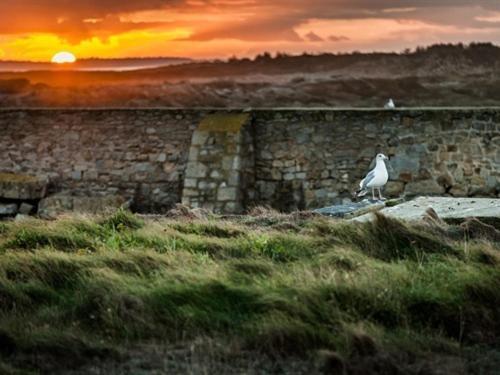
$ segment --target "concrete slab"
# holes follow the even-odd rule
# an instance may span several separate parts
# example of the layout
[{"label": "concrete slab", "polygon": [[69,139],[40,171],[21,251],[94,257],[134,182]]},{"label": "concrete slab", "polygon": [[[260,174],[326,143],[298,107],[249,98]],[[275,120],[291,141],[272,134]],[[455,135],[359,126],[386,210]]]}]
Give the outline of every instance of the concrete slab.
[{"label": "concrete slab", "polygon": [[[439,217],[443,219],[460,219],[469,217],[500,218],[500,199],[490,198],[464,198],[442,197],[420,197],[410,201],[406,202],[393,207],[388,207],[381,210],[379,212],[389,217],[405,220],[420,220],[424,215],[426,210],[431,207],[435,210]],[[353,221],[365,221],[373,219],[373,215],[366,214],[350,219]]]}]

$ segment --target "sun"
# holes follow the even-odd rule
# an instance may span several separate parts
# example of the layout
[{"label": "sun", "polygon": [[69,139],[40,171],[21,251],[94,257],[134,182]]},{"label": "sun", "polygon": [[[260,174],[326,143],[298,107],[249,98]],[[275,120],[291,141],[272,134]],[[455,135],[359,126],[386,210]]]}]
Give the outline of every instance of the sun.
[{"label": "sun", "polygon": [[77,61],[75,55],[70,52],[64,51],[62,51],[57,53],[53,56],[51,61],[52,63],[61,64],[73,63]]}]

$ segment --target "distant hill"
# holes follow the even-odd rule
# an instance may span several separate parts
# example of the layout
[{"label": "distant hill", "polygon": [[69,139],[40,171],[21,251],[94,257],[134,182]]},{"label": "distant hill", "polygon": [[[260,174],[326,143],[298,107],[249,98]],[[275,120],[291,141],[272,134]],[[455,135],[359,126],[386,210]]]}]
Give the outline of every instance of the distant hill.
[{"label": "distant hill", "polygon": [[[380,107],[389,98],[394,98],[397,106],[477,106],[500,105],[500,48],[490,43],[474,43],[469,45],[435,45],[401,53],[359,53],[310,55],[262,54],[253,58],[233,58],[223,61],[185,61],[179,59],[167,66],[155,66],[156,60],[147,60],[148,68],[134,70],[104,69],[97,71],[80,68],[85,65],[117,67],[122,61],[80,61],[79,70],[60,69],[19,72],[0,72],[0,106],[100,106],[140,107],[159,106],[275,107]],[[140,67],[144,59],[137,59],[131,66]]]},{"label": "distant hill", "polygon": [[4,61],[0,60],[0,72],[13,72],[57,70],[68,69],[80,71],[104,71],[108,70],[115,71],[124,71],[142,69],[155,68],[191,62],[193,61],[187,58],[165,57],[159,57],[155,58],[129,58],[107,59],[85,59],[79,60],[70,66],[63,66],[50,63],[40,62],[18,61]]}]

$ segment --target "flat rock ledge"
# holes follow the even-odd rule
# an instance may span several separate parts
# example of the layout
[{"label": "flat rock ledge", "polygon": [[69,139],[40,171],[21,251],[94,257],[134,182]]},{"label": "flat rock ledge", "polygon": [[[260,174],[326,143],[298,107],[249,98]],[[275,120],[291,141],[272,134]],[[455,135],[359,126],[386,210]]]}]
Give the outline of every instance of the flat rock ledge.
[{"label": "flat rock ledge", "polygon": [[318,209],[314,210],[314,212],[325,216],[348,219],[373,212],[381,210],[386,207],[386,203],[383,201],[376,201],[365,199],[363,201],[331,206]]},{"label": "flat rock ledge", "polygon": [[[386,207],[378,211],[386,216],[403,220],[419,220],[423,218],[429,208],[432,208],[441,219],[463,219],[472,217],[479,218],[500,218],[500,199],[490,198],[463,198],[441,197],[420,197],[413,200],[391,207]],[[369,214],[364,214],[350,219],[353,221],[367,221],[373,219],[373,215]]]}]

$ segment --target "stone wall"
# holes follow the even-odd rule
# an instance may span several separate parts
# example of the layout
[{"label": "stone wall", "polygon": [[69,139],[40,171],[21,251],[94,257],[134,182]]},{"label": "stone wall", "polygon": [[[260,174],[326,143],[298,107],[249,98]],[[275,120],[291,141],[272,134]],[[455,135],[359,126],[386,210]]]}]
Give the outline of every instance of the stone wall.
[{"label": "stone wall", "polygon": [[[391,181],[385,190],[390,196],[409,195],[498,196],[500,189],[500,109],[490,108],[471,109],[369,110],[254,110],[246,113],[249,119],[242,132],[216,132],[197,145],[193,133],[208,115],[220,111],[205,109],[133,109],[76,109],[72,110],[42,109],[24,109],[0,110],[0,172],[24,173],[49,177],[51,192],[66,191],[81,195],[103,195],[118,194],[134,199],[135,208],[142,211],[164,211],[182,200],[191,205],[218,208],[222,211],[234,212],[258,204],[266,204],[285,210],[319,207],[350,199],[358,181],[363,177],[376,153],[383,152],[391,158]],[[237,184],[236,200],[227,200],[230,190],[211,190],[211,183],[228,188],[232,173]],[[204,163],[208,174],[195,181],[189,174],[198,162]],[[186,169],[192,141],[203,157],[190,157],[191,167]],[[222,161],[231,158],[240,164],[235,170],[225,168]],[[223,206],[220,202],[235,202],[235,209]],[[229,113],[244,113],[240,109]]]},{"label": "stone wall", "polygon": [[46,176],[50,178],[50,192],[67,191],[77,195],[108,195],[119,194],[134,200],[134,205],[142,211],[162,211],[180,201],[184,172],[193,130],[204,115],[203,111],[161,110],[115,110],[111,109],[73,110],[31,110],[0,110],[0,172],[12,172]]},{"label": "stone wall", "polygon": [[390,180],[385,193],[391,196],[415,195],[498,196],[500,188],[500,109],[474,109],[370,110],[306,110],[258,111],[254,116],[254,126],[256,130],[256,172],[257,202],[286,210],[318,207],[349,200],[356,185],[368,170],[371,160],[379,151],[390,157]]}]

